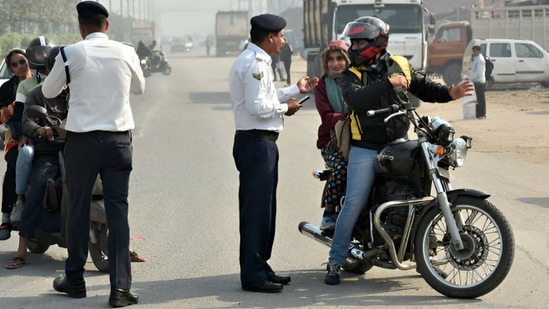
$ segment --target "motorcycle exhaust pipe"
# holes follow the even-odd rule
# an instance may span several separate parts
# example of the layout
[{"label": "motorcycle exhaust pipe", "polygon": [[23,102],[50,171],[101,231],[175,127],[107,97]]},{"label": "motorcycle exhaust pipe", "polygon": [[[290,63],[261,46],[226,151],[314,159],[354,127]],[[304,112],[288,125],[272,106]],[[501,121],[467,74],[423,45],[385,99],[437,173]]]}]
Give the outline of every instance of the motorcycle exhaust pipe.
[{"label": "motorcycle exhaust pipe", "polygon": [[[298,225],[298,229],[302,234],[323,244],[331,248],[332,242],[332,238],[328,237],[321,234],[321,230],[317,227],[309,222],[303,221]],[[366,252],[356,247],[349,243],[349,251],[350,255],[357,259],[362,260],[366,259],[369,260],[376,256],[382,251],[378,249],[373,249]]]},{"label": "motorcycle exhaust pipe", "polygon": [[304,222],[300,222],[298,226],[298,230],[304,235],[325,245],[329,247],[331,247],[332,243],[332,239],[326,236],[322,235],[321,230],[317,227],[309,222],[303,221]]}]

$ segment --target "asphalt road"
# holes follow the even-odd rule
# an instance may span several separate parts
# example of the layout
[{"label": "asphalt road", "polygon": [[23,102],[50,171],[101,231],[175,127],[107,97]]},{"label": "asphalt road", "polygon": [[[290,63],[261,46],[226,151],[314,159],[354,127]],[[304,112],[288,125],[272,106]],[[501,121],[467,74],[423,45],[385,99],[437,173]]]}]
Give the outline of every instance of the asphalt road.
[{"label": "asphalt road", "polygon": [[[492,193],[490,200],[506,214],[513,227],[517,244],[514,264],[508,277],[497,289],[480,299],[472,300],[449,299],[432,290],[415,271],[372,269],[364,277],[343,273],[340,286],[328,286],[323,283],[328,248],[300,235],[297,229],[298,222],[305,220],[318,224],[321,216],[319,205],[322,184],[310,176],[312,170],[324,167],[315,143],[319,119],[311,99],[297,115],[286,119],[284,131],[279,139],[280,159],[277,233],[271,264],[276,271],[292,275],[292,283],[279,295],[244,292],[240,289],[238,259],[238,208],[237,198],[238,176],[232,158],[232,145],[234,122],[229,100],[227,76],[234,57],[206,58],[204,50],[198,49],[189,53],[169,54],[169,60],[174,69],[172,75],[166,76],[157,73],[147,79],[147,89],[144,95],[131,98],[137,127],[134,133],[134,169],[131,180],[130,211],[132,247],[149,259],[146,263],[133,264],[133,289],[140,297],[139,308],[347,308],[368,306],[372,308],[545,308],[548,302],[549,268],[546,261],[549,251],[549,228],[547,176],[549,167],[472,151],[464,167],[454,173],[454,186],[473,188]],[[0,269],[0,305],[1,309],[22,308],[106,308],[109,291],[108,275],[97,272],[91,260],[86,266],[87,299],[70,299],[56,293],[52,288],[52,280],[63,272],[66,250],[53,245],[44,255],[30,254],[26,266],[16,270]],[[0,243],[0,263],[11,258],[17,246],[17,236],[14,232],[11,239]],[[294,65],[295,80],[306,71],[304,63],[296,58]]]}]

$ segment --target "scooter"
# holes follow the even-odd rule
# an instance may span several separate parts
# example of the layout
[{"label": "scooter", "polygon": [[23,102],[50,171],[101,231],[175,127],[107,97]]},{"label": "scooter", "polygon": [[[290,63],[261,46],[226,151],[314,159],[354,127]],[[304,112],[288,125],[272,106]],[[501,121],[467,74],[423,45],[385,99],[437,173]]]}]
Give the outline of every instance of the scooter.
[{"label": "scooter", "polygon": [[[44,202],[46,209],[50,212],[60,216],[60,227],[56,233],[42,231],[41,227],[36,229],[35,238],[29,239],[28,248],[30,252],[40,254],[46,252],[50,246],[56,244],[60,247],[65,248],[67,247],[66,241],[65,226],[68,210],[68,190],[65,181],[65,172],[63,166],[63,155],[60,151],[61,178],[48,180]],[[92,194],[89,250],[92,261],[99,271],[104,272],[109,272],[109,267],[107,246],[108,230],[101,181],[99,176],[94,186]],[[34,105],[27,108],[27,113],[28,117],[38,119],[47,125],[54,129],[54,139],[59,142],[64,142],[66,137],[66,131],[60,127],[61,121],[59,118],[48,115],[45,107]]]}]

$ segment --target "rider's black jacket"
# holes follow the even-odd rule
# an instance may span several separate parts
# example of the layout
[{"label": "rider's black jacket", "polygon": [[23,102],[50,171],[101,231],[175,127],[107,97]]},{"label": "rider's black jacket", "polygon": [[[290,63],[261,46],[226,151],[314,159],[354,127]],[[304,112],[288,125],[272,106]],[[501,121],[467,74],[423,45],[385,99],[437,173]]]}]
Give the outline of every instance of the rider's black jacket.
[{"label": "rider's black jacket", "polygon": [[406,58],[385,53],[374,66],[350,67],[342,73],[341,77],[337,79],[342,91],[345,101],[349,106],[351,121],[352,145],[364,148],[379,150],[388,143],[397,139],[406,137],[409,125],[404,115],[393,117],[387,124],[383,121],[388,115],[377,115],[373,117],[367,117],[367,111],[385,108],[396,102],[396,95],[387,77],[397,74],[404,75],[408,81],[408,91],[423,101],[430,102],[448,102],[453,100],[448,92],[449,87],[440,84],[427,79],[424,73],[411,68]]},{"label": "rider's black jacket", "polygon": [[[60,93],[57,97],[50,99],[45,98],[42,92],[42,86],[40,85],[31,91],[27,97],[25,104],[25,109],[33,105],[37,105],[47,108],[47,116],[54,116],[63,121],[67,115],[68,94],[69,92],[68,87]],[[23,112],[22,121],[23,133],[32,139],[35,147],[35,153],[55,153],[62,149],[63,144],[55,142],[51,142],[46,138],[39,138],[35,131],[42,126],[47,125],[44,123],[40,123],[40,120],[27,117],[26,112]]]}]

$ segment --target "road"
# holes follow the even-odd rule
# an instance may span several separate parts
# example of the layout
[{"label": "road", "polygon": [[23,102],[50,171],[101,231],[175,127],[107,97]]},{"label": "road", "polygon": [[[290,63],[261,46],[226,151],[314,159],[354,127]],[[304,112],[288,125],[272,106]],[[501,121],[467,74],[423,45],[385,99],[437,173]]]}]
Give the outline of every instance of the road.
[{"label": "road", "polygon": [[[319,119],[311,99],[297,115],[286,119],[284,131],[279,139],[280,157],[277,234],[271,264],[276,271],[292,275],[292,283],[280,294],[272,295],[244,292],[240,289],[238,259],[239,245],[237,199],[238,176],[232,158],[234,123],[229,101],[227,75],[234,57],[205,58],[205,51],[198,49],[194,52],[168,55],[174,71],[170,77],[156,74],[147,79],[146,94],[131,98],[137,127],[134,133],[134,169],[131,180],[130,202],[131,246],[149,259],[146,263],[132,264],[134,290],[140,297],[139,308],[347,308],[368,306],[372,308],[545,308],[548,302],[549,270],[546,261],[549,254],[548,166],[472,150],[464,167],[455,172],[455,187],[468,187],[490,192],[492,201],[506,214],[513,227],[516,240],[516,253],[513,268],[505,281],[496,290],[478,300],[449,299],[432,290],[416,272],[374,268],[362,277],[343,272],[340,286],[328,286],[323,283],[328,248],[300,235],[297,229],[298,222],[305,220],[318,224],[321,217],[319,202],[322,185],[310,176],[312,170],[322,168],[323,163],[315,144]],[[97,272],[90,260],[86,266],[87,299],[70,299],[55,293],[52,287],[52,279],[63,272],[66,250],[53,245],[44,255],[30,254],[26,266],[16,270],[0,269],[0,301],[2,309],[21,308],[91,308],[106,307],[109,293],[108,275]],[[17,246],[17,236],[14,232],[10,240],[0,242],[0,263],[11,258]],[[305,72],[305,64],[297,58],[294,62],[294,80]],[[423,105],[419,111],[428,112],[430,107]]]}]

